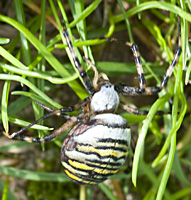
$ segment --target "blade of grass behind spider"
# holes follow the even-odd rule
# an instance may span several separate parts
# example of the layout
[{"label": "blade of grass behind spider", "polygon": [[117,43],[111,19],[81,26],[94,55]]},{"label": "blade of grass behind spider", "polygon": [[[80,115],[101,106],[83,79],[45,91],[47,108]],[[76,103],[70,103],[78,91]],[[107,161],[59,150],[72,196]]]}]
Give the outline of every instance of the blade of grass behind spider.
[{"label": "blade of grass behind spider", "polygon": [[[140,168],[140,173],[141,175],[145,175],[148,179],[151,182],[152,186],[150,190],[150,191],[145,195],[144,200],[156,199],[155,198],[157,192],[158,186],[159,186],[162,173],[162,172],[157,176],[154,171],[152,167],[148,164],[146,163],[142,160],[141,162],[140,160],[140,165],[139,170]],[[165,198],[168,199],[172,199],[171,195],[168,189],[166,189],[164,195]],[[151,194],[148,194],[149,193]]]},{"label": "blade of grass behind spider", "polygon": [[[49,63],[57,72],[59,74],[63,77],[67,77],[71,75],[69,73],[63,66],[47,49],[30,31],[13,19],[10,18],[2,15],[0,15],[0,20],[11,25],[17,29],[18,31],[22,32],[29,41],[34,45],[37,50],[39,50],[44,57]],[[86,97],[87,95],[85,91],[80,85],[77,81],[71,81],[73,82],[69,82],[68,84],[76,93],[82,99]]]},{"label": "blade of grass behind spider", "polygon": [[[20,32],[20,37],[22,53],[24,61],[24,63],[28,66],[31,62],[31,52],[30,48],[29,43],[25,36]],[[26,22],[24,13],[23,8],[22,1],[20,0],[14,0],[14,3],[16,15],[17,21],[21,24],[26,27]]]},{"label": "blade of grass behind spider", "polygon": [[[155,1],[150,1],[152,2],[148,2],[142,3],[139,5],[130,9],[127,11],[126,12],[127,17],[133,16],[134,15],[145,10],[156,8],[157,9],[166,10],[171,12],[175,14],[177,14],[182,18],[186,19],[187,21],[191,22],[191,14],[188,14],[190,13],[184,11],[179,7],[170,3]],[[114,22],[116,23],[120,22],[124,20],[124,18],[123,14],[120,14],[113,17]]]},{"label": "blade of grass behind spider", "polygon": [[[55,74],[54,74],[50,72],[46,73],[48,72],[35,71],[31,71],[23,69],[21,69],[17,67],[6,64],[0,62],[0,68],[5,69],[9,71],[20,75],[24,75],[29,77],[33,77],[39,79],[43,79],[49,81],[50,83],[57,84],[63,84],[71,81],[76,79],[79,76],[76,74],[69,76],[71,77],[65,78],[54,78]],[[13,65],[15,63],[10,59],[12,56],[13,55],[9,54],[6,52],[6,55],[9,55],[11,56],[6,58],[12,62]],[[20,64],[19,65],[23,66],[23,64],[16,59]],[[1,54],[2,52],[0,50],[0,52]]]},{"label": "blade of grass behind spider", "polygon": [[0,191],[3,191],[1,195],[2,200],[17,200],[17,199],[14,194],[15,193],[11,193],[13,192],[9,189],[8,185],[9,187],[9,179],[6,180],[6,183],[4,180],[0,179]]},{"label": "blade of grass behind spider", "polygon": [[[186,70],[185,82],[186,86],[189,82],[191,73],[191,63],[190,58],[191,52],[190,45],[188,43],[189,40],[188,35],[189,30],[188,29],[188,21],[186,19],[182,19],[183,25],[181,31],[182,38],[183,42],[182,40],[183,57],[183,69]],[[185,1],[181,1],[183,0],[180,1],[182,6],[185,11],[187,8],[185,4]],[[189,0],[189,3],[187,2],[191,6],[191,2]],[[188,66],[186,66],[186,64],[188,61]],[[191,11],[191,7],[190,8],[190,13]]]},{"label": "blade of grass behind spider", "polygon": [[10,176],[11,176],[23,179],[37,181],[49,181],[64,182],[68,182],[70,181],[68,177],[63,173],[50,173],[38,172],[28,171],[30,170],[17,169],[12,167],[8,167],[0,166],[0,173],[3,174]]},{"label": "blade of grass behind spider", "polygon": [[[186,69],[186,60],[187,56],[188,42],[189,41],[188,36],[188,21],[187,23],[186,19],[182,19],[181,22],[184,24],[181,26],[181,30],[182,44],[182,51],[183,65],[183,69]],[[186,12],[187,7],[186,9],[185,1],[180,0],[181,5],[183,10],[185,10]],[[185,79],[185,83],[187,84],[187,82]]]},{"label": "blade of grass behind spider", "polygon": [[[71,8],[75,8],[71,10],[73,11],[72,12],[74,20],[79,18],[79,17],[84,10],[84,2],[83,0],[79,0],[74,3],[74,1],[69,1]],[[84,19],[80,21],[76,24],[76,25],[78,32],[82,41],[86,41],[87,40],[87,36],[86,23]],[[94,63],[95,63],[93,57],[91,50],[92,49],[88,46],[87,45],[83,46],[84,54],[86,58],[90,58],[90,60]],[[88,7],[90,6],[91,8],[91,3]]]},{"label": "blade of grass behind spider", "polygon": [[77,16],[79,17],[75,19],[70,23],[69,27],[70,25],[70,28],[74,27],[78,22],[84,19],[92,13],[98,6],[102,1],[103,0],[97,0],[93,1],[79,16]]},{"label": "blade of grass behind spider", "polygon": [[[22,33],[20,33],[21,43],[22,54],[24,59],[24,62],[28,67],[31,63],[31,52],[28,40],[26,38]],[[23,4],[21,0],[14,0],[14,2],[16,13],[17,21],[26,27],[27,27],[25,17],[23,8]],[[33,101],[32,100],[33,112],[34,110],[35,119],[36,119],[40,118],[43,114],[43,109],[39,109],[39,106]],[[44,90],[44,84],[42,84],[43,79],[41,80],[38,79],[36,84],[39,89],[43,92]],[[30,77],[28,79],[31,83],[35,84],[35,82],[34,78]],[[38,133],[39,137],[42,137],[43,135],[41,131],[39,129]],[[41,26],[41,30],[42,32],[45,28],[44,27],[42,28]],[[39,26],[40,25],[37,25],[37,31]],[[41,125],[44,122],[40,122]],[[32,27],[36,26],[36,23],[35,25]],[[40,35],[41,37],[41,32]],[[42,3],[43,1],[40,3]],[[42,43],[42,40],[41,41]]]},{"label": "blade of grass behind spider", "polygon": [[1,105],[1,114],[2,118],[3,126],[7,134],[9,132],[8,119],[7,107],[8,103],[9,92],[10,86],[10,81],[8,80],[6,81],[5,82],[3,88],[2,96]]},{"label": "blade of grass behind spider", "polygon": [[0,38],[0,42],[1,46],[3,44],[8,44],[10,40],[9,38]]},{"label": "blade of grass behind spider", "polygon": [[[40,29],[39,40],[45,47],[46,45],[45,37],[46,29],[46,0],[42,0],[41,3],[41,10],[40,17],[41,15],[40,25]],[[33,108],[37,109],[36,110],[35,115],[35,119],[37,119],[41,118],[44,114],[44,109],[42,109],[35,103],[33,103]],[[44,58],[38,63],[37,68],[39,71],[44,72],[46,71],[46,63]],[[37,79],[37,87],[43,92],[44,92],[44,88],[45,84],[44,79]],[[43,137],[44,135],[44,133],[43,132],[39,130],[38,133],[39,137]],[[38,124],[43,125],[44,121],[42,121]],[[43,147],[43,151],[44,149],[44,145],[42,145]],[[40,55],[40,52],[39,53]]]},{"label": "blade of grass behind spider", "polygon": [[190,199],[191,193],[191,186],[187,186],[189,187],[183,187],[185,188],[181,189],[178,191],[174,193],[173,192],[172,198],[175,200],[183,199],[187,200]]},{"label": "blade of grass behind spider", "polygon": [[138,171],[139,159],[140,159],[143,146],[146,135],[150,124],[152,120],[155,115],[156,112],[161,109],[171,96],[172,95],[168,93],[162,97],[155,102],[150,109],[146,119],[144,120],[143,125],[141,129],[140,134],[138,138],[136,146],[135,151],[133,162],[132,177],[132,181],[135,186],[136,186],[137,173]]},{"label": "blade of grass behind spider", "polygon": [[[65,39],[63,35],[63,32],[61,22],[58,16],[57,11],[54,4],[52,0],[49,0],[50,5],[54,16],[56,20],[57,24],[59,28],[59,32],[63,41],[65,41]],[[67,53],[69,56],[69,58],[74,67],[74,69],[79,75],[79,73],[74,64],[73,59],[70,52],[68,48],[66,48]],[[66,22],[68,22],[67,17],[64,10],[61,10],[61,12],[64,17],[65,24],[69,24]],[[71,39],[72,41],[71,32],[71,31],[67,29],[68,32]],[[80,75],[79,78],[83,84],[83,81]],[[85,92],[85,93],[87,97],[87,92]],[[81,61],[80,58],[79,60]]]},{"label": "blade of grass behind spider", "polygon": [[[65,24],[67,28],[68,33],[73,43],[73,38],[72,33],[68,25],[69,24],[68,21],[64,8],[59,0],[57,2],[61,11],[63,18],[65,22]],[[74,17],[78,17],[82,15],[79,13],[83,12],[82,9],[84,6],[82,2],[83,1],[79,1],[77,5],[75,1],[75,5],[71,2],[70,1],[72,9],[73,7]],[[86,41],[86,26],[84,22],[81,22],[77,27],[79,31],[81,37],[84,42]],[[84,50],[85,56],[91,59],[91,60],[94,64],[94,61],[92,53],[90,47],[86,46],[83,46]],[[67,53],[71,62],[73,66],[75,71],[78,73],[79,73],[74,64],[73,61],[71,54],[68,48],[66,48]],[[82,65],[83,65],[83,61],[82,57],[77,48],[75,48],[76,53],[79,60]],[[62,37],[63,41],[65,41],[65,39],[61,33]],[[83,84],[83,81],[81,77],[78,77],[81,79],[81,80]],[[60,30],[60,26],[59,24],[59,28]],[[91,6],[92,5],[88,6],[91,7]],[[76,6],[76,11],[75,9]],[[61,32],[61,29],[60,31]]]},{"label": "blade of grass behind spider", "polygon": [[[129,21],[127,16],[123,5],[122,0],[118,0],[118,3],[120,7],[125,20],[127,28],[128,33],[130,40],[131,43],[135,43],[133,37],[130,25]],[[137,1],[137,5],[139,5],[139,3],[141,2]]]},{"label": "blade of grass behind spider", "polygon": [[101,189],[105,194],[108,198],[110,200],[117,200],[118,199],[113,193],[110,188],[103,183],[101,183],[97,186],[99,186],[100,189],[101,187]]},{"label": "blade of grass behind spider", "polygon": [[[181,97],[183,93],[182,74],[182,66],[180,63],[178,66],[177,73],[175,73],[176,78],[174,90],[174,95],[172,109],[172,125],[171,130],[176,128],[176,129],[173,133],[170,139],[171,141],[170,150],[168,156],[168,158],[163,175],[158,191],[156,199],[159,200],[161,200],[163,196],[170,174],[172,167],[175,153],[176,149],[176,138],[177,132],[180,126],[186,112],[186,108],[187,108],[186,102],[183,101],[180,101],[180,96]],[[178,107],[179,101],[184,104],[180,106],[182,107],[183,106],[185,108],[182,113],[179,114],[179,119],[178,116]],[[180,123],[178,127],[177,121],[178,122]],[[181,121],[178,120],[181,118]]]},{"label": "blade of grass behind spider", "polygon": [[[49,0],[50,4],[52,9],[58,25],[60,34],[62,39],[65,44],[66,44],[65,37],[64,39],[63,33],[62,26],[57,14],[56,10],[52,1],[53,0]],[[63,20],[64,18],[65,25],[67,29],[67,31],[72,42],[73,44],[73,38],[72,33],[68,26],[68,20],[64,9],[61,3],[58,0],[58,4],[62,14]],[[76,67],[75,66],[71,53],[68,47],[67,46],[66,51],[74,69],[77,73],[78,75],[79,73]],[[79,52],[77,48],[75,48],[75,51],[80,62],[81,64],[83,60],[82,57]],[[79,78],[83,84],[83,81],[80,75]]]},{"label": "blade of grass behind spider", "polygon": [[21,83],[26,85],[27,86],[32,90],[38,95],[44,99],[48,102],[53,106],[57,108],[61,108],[62,106],[59,104],[55,102],[44,93],[42,92],[34,85],[29,81],[21,77],[16,75],[0,74],[0,80],[10,80],[17,81]]},{"label": "blade of grass behind spider", "polygon": [[[175,75],[179,78],[177,79],[176,80],[176,85],[174,85],[177,87],[176,90],[174,88],[174,93],[177,95],[176,93],[178,92],[179,96],[180,106],[179,116],[176,120],[176,125],[173,126],[169,132],[168,136],[159,154],[155,160],[154,161],[152,165],[153,167],[157,165],[162,158],[166,152],[170,144],[170,140],[173,134],[178,130],[181,125],[183,119],[186,112],[187,106],[186,97],[185,99],[183,88],[183,83],[181,81],[182,75],[181,77],[179,76],[183,74],[182,73],[181,57],[180,60],[178,67],[178,71],[176,70],[175,69]],[[177,85],[178,83],[178,86],[176,86]],[[174,117],[173,114],[172,116]],[[177,71],[177,74],[176,72]]]}]

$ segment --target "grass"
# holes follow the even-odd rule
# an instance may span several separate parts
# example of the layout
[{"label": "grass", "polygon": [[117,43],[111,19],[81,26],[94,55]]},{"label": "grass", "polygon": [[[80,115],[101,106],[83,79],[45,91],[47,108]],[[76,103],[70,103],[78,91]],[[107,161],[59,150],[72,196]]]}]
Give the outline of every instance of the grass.
[{"label": "grass", "polygon": [[[174,71],[174,77],[170,78],[167,89],[161,92],[158,99],[148,108],[149,112],[146,117],[133,115],[126,113],[121,113],[132,126],[138,125],[136,131],[132,130],[132,138],[136,134],[138,138],[133,156],[132,171],[130,166],[124,166],[119,174],[115,175],[108,181],[92,187],[78,187],[65,176],[59,160],[56,156],[48,157],[47,151],[54,152],[58,157],[62,140],[58,139],[42,147],[38,145],[21,142],[10,143],[6,145],[0,144],[1,160],[5,161],[9,158],[22,163],[21,155],[16,153],[12,155],[9,151],[20,151],[27,156],[28,149],[32,148],[36,152],[35,161],[38,167],[33,170],[29,170],[26,162],[23,169],[17,165],[0,166],[0,173],[5,176],[0,180],[0,189],[2,193],[2,199],[19,199],[18,194],[10,188],[12,187],[11,181],[24,180],[28,183],[18,190],[23,190],[28,199],[55,199],[69,198],[90,199],[97,195],[96,191],[101,192],[102,199],[123,199],[128,195],[138,199],[187,199],[191,196],[190,187],[191,180],[189,176],[190,172],[190,144],[191,140],[189,118],[189,110],[190,100],[185,97],[186,92],[188,97],[190,93],[186,89],[190,79],[191,64],[190,59],[190,46],[188,42],[191,5],[189,1],[179,1],[176,6],[173,2],[163,1],[146,1],[140,2],[116,0],[116,11],[109,3],[105,8],[102,0],[88,1],[70,1],[64,4],[59,0],[55,3],[51,0],[47,1],[43,0],[39,6],[28,0],[14,0],[15,18],[0,14],[0,21],[18,31],[13,38],[0,38],[0,54],[2,58],[0,62],[0,79],[3,86],[1,93],[1,112],[0,116],[3,129],[9,134],[9,123],[11,123],[11,129],[19,130],[19,126],[25,126],[32,121],[31,112],[37,119],[45,113],[33,102],[37,101],[55,109],[65,106],[65,102],[55,100],[58,95],[55,91],[59,85],[67,84],[79,99],[83,99],[88,95],[81,83],[65,41],[62,34],[62,22],[64,18],[70,36],[74,44],[79,60],[83,63],[82,55],[84,55],[97,65],[98,70],[106,73],[111,79],[120,80],[121,75],[136,74],[136,68],[133,62],[125,63],[119,58],[119,62],[95,60],[100,51],[104,54],[104,48],[108,46],[103,36],[112,36],[123,31],[127,32],[131,42],[140,40],[144,48],[149,48],[155,58],[147,61],[143,57],[147,57],[147,51],[141,52],[145,75],[149,83],[154,78],[159,85],[162,76],[165,72],[165,63],[170,64],[177,41],[177,22],[176,15],[181,16],[182,52],[180,60]],[[50,126],[41,124],[31,127],[41,136],[52,130]],[[155,113],[160,109],[167,110],[172,110],[172,114],[161,117],[155,117]],[[28,91],[14,91],[14,85],[28,86]],[[107,14],[106,18],[100,15],[104,7]],[[93,72],[83,64],[92,78]],[[62,55],[60,59],[56,51],[61,51]],[[46,158],[41,157],[43,147]],[[69,62],[64,54],[65,50],[70,60]],[[62,91],[62,96],[67,96],[66,92]],[[32,103],[32,111],[27,109]],[[27,14],[26,9],[30,10],[32,14]],[[181,70],[187,66],[186,73]],[[25,118],[22,113],[28,113]],[[106,25],[102,27],[104,19]],[[53,27],[55,34],[51,34]],[[172,105],[168,102],[172,98]],[[49,121],[54,125],[55,121]],[[129,10],[124,8],[130,6]]]}]

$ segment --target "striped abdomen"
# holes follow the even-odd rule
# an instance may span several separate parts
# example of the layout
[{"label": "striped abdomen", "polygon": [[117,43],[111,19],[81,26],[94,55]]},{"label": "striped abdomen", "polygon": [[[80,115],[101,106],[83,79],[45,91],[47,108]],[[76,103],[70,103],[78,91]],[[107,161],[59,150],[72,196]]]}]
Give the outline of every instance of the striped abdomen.
[{"label": "striped abdomen", "polygon": [[100,114],[94,117],[86,124],[77,124],[69,133],[67,137],[64,141],[61,152],[61,160],[64,167],[65,173],[73,180],[78,183],[83,184],[96,184],[105,180],[110,176],[118,172],[120,168],[124,163],[128,154],[128,151],[131,139],[130,130],[127,126],[126,120],[120,116],[115,114],[111,114]]}]

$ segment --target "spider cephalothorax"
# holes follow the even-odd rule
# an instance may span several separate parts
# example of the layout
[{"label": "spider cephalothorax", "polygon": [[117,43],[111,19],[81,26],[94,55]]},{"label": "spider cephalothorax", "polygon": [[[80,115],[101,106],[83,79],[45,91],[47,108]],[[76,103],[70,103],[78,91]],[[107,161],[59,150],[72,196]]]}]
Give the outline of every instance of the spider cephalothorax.
[{"label": "spider cephalothorax", "polygon": [[105,82],[100,88],[100,90],[95,93],[92,97],[91,102],[91,108],[93,112],[98,112],[96,113],[105,112],[115,112],[117,110],[119,103],[119,95],[115,89],[113,84],[109,83],[110,82]]},{"label": "spider cephalothorax", "polygon": [[[106,75],[102,73],[98,74],[95,66],[89,60],[85,59],[88,64],[90,64],[95,73],[92,83],[84,70],[76,55],[75,51],[69,36],[65,27],[63,29],[63,35],[64,35],[76,68],[78,71],[89,94],[89,96],[77,104],[72,107],[54,110],[37,102],[40,106],[49,111],[45,116],[18,131],[11,134],[5,133],[6,136],[12,139],[19,140],[23,140],[29,142],[43,143],[51,140],[59,135],[71,127],[72,128],[65,139],[62,146],[61,153],[61,161],[64,167],[64,170],[69,177],[76,182],[82,184],[96,184],[105,180],[110,176],[116,173],[124,163],[128,154],[131,138],[130,128],[129,128],[125,119],[119,115],[115,114],[120,103],[120,99],[119,94],[132,96],[147,95],[155,94],[161,91],[167,84],[168,80],[172,73],[181,53],[181,37],[180,22],[179,25],[179,40],[178,47],[171,65],[169,67],[161,83],[160,87],[146,87],[146,84],[143,71],[139,52],[137,46],[126,41],[126,45],[130,47],[134,56],[139,78],[139,87],[131,87],[126,85],[120,84],[115,85],[110,83]],[[61,127],[55,130],[50,134],[42,138],[38,138],[21,135],[27,129],[43,120],[55,115],[60,116],[67,120]],[[128,105],[123,105],[122,108],[131,113],[138,114],[145,114],[145,111],[140,111]],[[77,110],[81,110],[77,116],[66,114]]]}]

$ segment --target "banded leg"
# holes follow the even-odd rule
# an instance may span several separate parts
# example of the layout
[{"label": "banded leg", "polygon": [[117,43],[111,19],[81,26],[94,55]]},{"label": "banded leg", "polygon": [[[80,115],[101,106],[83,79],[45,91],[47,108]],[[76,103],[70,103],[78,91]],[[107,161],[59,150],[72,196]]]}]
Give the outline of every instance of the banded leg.
[{"label": "banded leg", "polygon": [[176,64],[178,63],[180,55],[181,55],[182,49],[181,34],[181,30],[180,17],[178,17],[178,27],[179,31],[178,44],[178,48],[175,54],[171,64],[168,68],[162,82],[161,81],[160,90],[161,90],[167,85],[169,77],[170,77],[173,71]]},{"label": "banded leg", "polygon": [[[139,76],[139,88],[127,86],[122,84],[118,84],[115,86],[117,91],[122,93],[122,94],[131,96],[144,95],[151,95],[155,94],[159,92],[167,85],[169,77],[171,76],[175,66],[177,64],[182,51],[181,36],[181,30],[180,19],[178,16],[178,27],[179,31],[178,42],[178,47],[173,59],[166,72],[165,76],[164,76],[162,81],[160,87],[146,87],[146,82],[145,80],[141,62],[140,55],[139,51],[137,46],[131,43],[127,42],[126,41],[125,45],[130,47],[133,52],[134,58],[135,56],[135,61],[137,68],[137,69]],[[115,41],[116,39],[112,40]]]},{"label": "banded leg", "polygon": [[[70,121],[73,117],[64,113],[65,112],[72,112],[76,110],[78,110],[82,107],[83,107],[88,104],[90,100],[88,96],[87,98],[86,98],[78,104],[74,105],[73,107],[57,109],[58,110],[53,110],[53,109],[38,102],[36,102],[37,104],[50,112],[39,119],[35,121],[28,125],[29,126],[24,127],[18,131],[13,133],[10,136],[8,133],[4,133],[5,136],[11,139],[15,139],[24,132],[34,125],[39,123],[39,122],[49,118],[53,116],[59,116]],[[77,117],[75,117],[75,120],[78,121]],[[26,137],[24,136],[20,136],[19,138]],[[46,135],[45,137],[47,137]]]},{"label": "banded leg", "polygon": [[[78,110],[83,107],[87,105],[90,101],[90,97],[87,97],[79,103],[71,107],[58,109],[59,112],[60,110],[60,115],[58,116],[62,116],[61,113],[64,112],[72,112]],[[43,108],[50,112],[57,111],[55,110],[54,110],[51,108],[36,101],[35,103],[42,107]]]},{"label": "banded leg", "polygon": [[41,138],[37,137],[31,137],[23,135],[19,135],[17,134],[13,137],[10,138],[14,140],[18,140],[25,141],[31,143],[44,143],[50,141],[58,136],[64,132],[68,129],[73,125],[74,125],[75,122],[77,122],[77,117],[72,116],[71,118],[70,116],[70,120],[69,120],[65,123],[59,128],[54,131],[48,135],[45,135],[47,136]]},{"label": "banded leg", "polygon": [[87,74],[83,68],[76,54],[72,43],[65,26],[64,26],[63,30],[63,34],[65,38],[70,51],[76,68],[78,70],[81,77],[82,78],[87,91],[88,91],[88,93],[92,95],[93,93],[94,95],[95,90]]},{"label": "banded leg", "polygon": [[[126,111],[133,114],[138,115],[147,115],[149,111],[145,110],[140,110],[132,106],[128,105],[122,105],[121,107]],[[162,111],[158,111],[154,114],[156,115],[160,115],[169,114],[169,112]]]},{"label": "banded leg", "polygon": [[[146,85],[146,81],[144,76],[143,67],[142,69],[142,64],[139,51],[138,48],[138,46],[129,42],[125,42],[125,45],[129,47],[130,47],[131,51],[132,50],[135,61],[136,66],[139,80],[139,88],[136,89],[136,92],[139,93],[144,93],[145,91]],[[114,38],[110,38],[106,40],[110,40],[111,42],[115,41],[113,42],[122,42],[117,40],[119,39]]]}]

